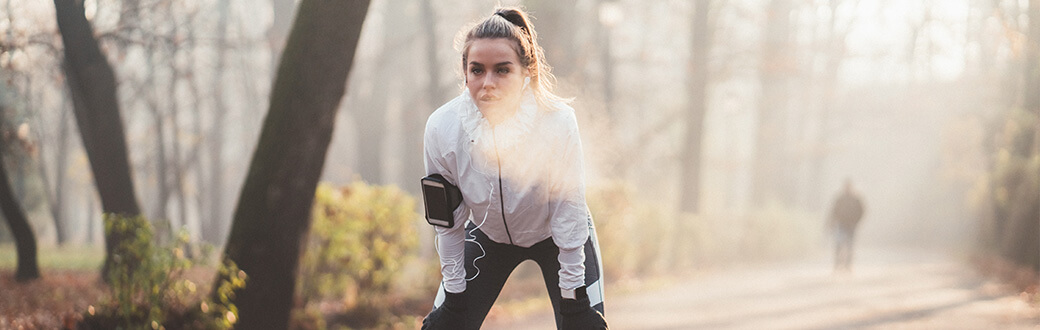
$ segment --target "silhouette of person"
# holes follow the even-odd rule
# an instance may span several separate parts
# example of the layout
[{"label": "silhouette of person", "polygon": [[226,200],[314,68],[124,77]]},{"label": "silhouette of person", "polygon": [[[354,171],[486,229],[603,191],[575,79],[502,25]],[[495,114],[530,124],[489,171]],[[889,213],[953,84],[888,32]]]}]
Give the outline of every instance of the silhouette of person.
[{"label": "silhouette of person", "polygon": [[828,224],[833,234],[835,246],[835,258],[834,271],[847,271],[851,270],[855,231],[864,213],[864,208],[862,200],[860,196],[855,189],[850,179],[846,179],[843,190],[834,202],[829,216],[829,220]]}]

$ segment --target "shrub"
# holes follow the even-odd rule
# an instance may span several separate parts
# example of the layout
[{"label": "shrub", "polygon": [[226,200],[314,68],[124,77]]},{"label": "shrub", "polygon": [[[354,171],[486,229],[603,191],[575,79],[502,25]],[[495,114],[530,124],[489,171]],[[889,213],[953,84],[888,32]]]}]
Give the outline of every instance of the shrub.
[{"label": "shrub", "polygon": [[608,281],[639,275],[646,275],[659,270],[663,267],[670,267],[669,261],[671,254],[669,249],[673,239],[671,234],[674,221],[662,210],[662,206],[645,200],[640,200],[629,186],[621,182],[613,182],[595,186],[590,188],[587,194],[587,201],[596,226],[602,255],[604,272]]},{"label": "shrub", "polygon": [[982,238],[1003,256],[1021,265],[1030,267],[1035,270],[1040,270],[1040,203],[1040,154],[1036,152],[1040,136],[1033,124],[1040,119],[1035,114],[1019,109],[1010,112],[1002,130],[998,135],[998,147],[993,161],[992,186],[989,192],[993,210],[993,219],[986,229],[989,237]]},{"label": "shrub", "polygon": [[394,304],[388,296],[403,267],[410,259],[415,257],[418,240],[416,227],[418,216],[413,198],[394,186],[371,186],[361,182],[356,182],[348,186],[337,189],[324,183],[318,186],[312,211],[312,226],[301,263],[298,287],[304,309],[311,301],[333,301],[338,304],[343,314],[350,314],[354,320],[368,320],[355,326],[374,326],[390,318],[388,306]]},{"label": "shrub", "polygon": [[153,242],[152,227],[144,217],[128,217],[106,214],[104,218],[106,235],[123,238],[113,250],[112,265],[107,274],[103,274],[109,285],[109,296],[100,302],[97,308],[90,306],[79,326],[82,329],[147,329],[180,328],[225,329],[232,327],[238,312],[226,298],[227,293],[244,286],[245,276],[233,263],[223,265],[219,271],[236,275],[220,284],[219,295],[222,299],[218,304],[205,299],[189,309],[199,287],[194,283],[183,278],[184,271],[192,266],[192,260],[185,257],[185,251],[189,245],[189,236],[181,230],[168,244],[158,246]]}]

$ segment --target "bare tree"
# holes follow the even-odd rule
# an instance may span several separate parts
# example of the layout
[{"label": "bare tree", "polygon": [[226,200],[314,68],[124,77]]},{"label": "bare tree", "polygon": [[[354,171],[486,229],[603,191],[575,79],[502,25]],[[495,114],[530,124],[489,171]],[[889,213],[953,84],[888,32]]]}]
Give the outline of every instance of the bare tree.
[{"label": "bare tree", "polygon": [[403,102],[406,96],[400,93],[387,93],[382,91],[399,90],[408,82],[401,77],[402,66],[411,65],[410,61],[402,60],[405,56],[410,56],[410,52],[402,52],[401,48],[407,47],[416,40],[415,31],[407,28],[415,20],[399,10],[405,6],[407,1],[399,0],[388,0],[384,8],[384,23],[382,27],[384,40],[379,55],[374,63],[373,76],[362,84],[370,84],[370,88],[362,88],[370,92],[358,95],[363,108],[355,109],[358,120],[358,175],[367,182],[377,184],[386,184],[389,178],[386,165],[383,160],[387,150],[388,134],[384,128],[387,120],[387,110],[392,104],[391,100]]},{"label": "bare tree", "polygon": [[[101,200],[103,212],[127,216],[136,216],[141,213],[136,198],[129,164],[122,120],[116,95],[115,75],[105,56],[101,51],[93,34],[93,29],[85,16],[83,3],[73,0],[54,0],[58,25],[64,45],[66,78],[72,98],[77,122]],[[106,274],[112,260],[112,251],[122,238],[106,236],[106,259],[101,273]]]},{"label": "bare tree", "polygon": [[[1029,29],[1027,36],[1029,41],[1025,50],[1025,64],[1026,70],[1023,70],[1025,90],[1023,103],[1026,110],[1040,117],[1040,91],[1040,72],[1040,0],[1030,0],[1028,7]],[[1035,141],[1036,144],[1040,144],[1040,141]]]},{"label": "bare tree", "polygon": [[709,79],[708,60],[712,41],[711,36],[713,30],[709,21],[709,12],[711,8],[711,0],[695,0],[694,5],[694,16],[692,22],[691,56],[688,66],[689,87],[688,94],[690,110],[686,112],[686,137],[684,141],[685,146],[682,151],[680,203],[681,212],[699,213],[700,188],[701,182],[700,177],[702,158],[702,141],[704,134],[704,120],[707,110],[707,87]]},{"label": "bare tree", "polygon": [[[11,187],[7,171],[4,164],[2,152],[0,152],[0,210],[10,229],[15,240],[17,253],[17,260],[16,281],[23,282],[40,278],[40,273],[37,261],[37,254],[36,239],[29,222]],[[4,122],[3,117],[8,108],[0,108],[0,123]]]},{"label": "bare tree", "polygon": [[547,32],[539,34],[539,41],[543,46],[546,53],[546,58],[550,60],[555,76],[561,79],[568,80],[574,74],[580,71],[577,59],[578,47],[580,43],[576,42],[576,33],[580,28],[583,22],[578,19],[578,6],[573,2],[550,0],[526,0],[525,4],[535,19],[536,30]]},{"label": "bare tree", "polygon": [[310,212],[317,183],[320,176],[332,134],[336,111],[342,98],[369,2],[365,0],[333,1],[304,0],[300,6],[272,88],[270,106],[239,200],[225,250],[225,258],[234,262],[249,276],[246,287],[237,292],[233,299],[239,310],[239,327],[245,329],[273,328],[285,330],[288,326],[302,241],[310,225]]},{"label": "bare tree", "polygon": [[[415,181],[408,180],[423,176],[422,143],[425,124],[430,114],[444,102],[444,89],[441,84],[442,79],[440,63],[437,48],[442,43],[437,33],[437,12],[431,0],[421,0],[418,20],[422,25],[422,38],[425,42],[423,55],[428,76],[422,99],[419,106],[409,108],[413,109],[411,114],[404,115],[405,127],[403,131],[405,135],[402,159],[405,179],[406,183]],[[403,187],[413,194],[419,192],[417,184],[411,184]]]},{"label": "bare tree", "polygon": [[791,5],[790,0],[771,0],[767,6],[767,20],[764,29],[764,42],[759,72],[762,89],[758,109],[758,122],[755,157],[752,176],[752,204],[762,206],[771,200],[776,200],[782,198],[781,190],[783,185],[781,178],[787,174],[784,164],[786,141],[786,117],[788,97],[789,79],[795,65],[790,39],[790,19]]},{"label": "bare tree", "polygon": [[227,36],[229,10],[229,0],[219,0],[218,5],[219,20],[216,33],[217,39],[217,50],[215,71],[213,82],[214,117],[211,129],[208,134],[209,140],[209,179],[205,184],[209,188],[208,198],[209,212],[203,233],[207,241],[219,244],[227,232],[225,223],[223,219],[224,201],[224,165],[223,158],[225,138],[224,133],[226,122],[226,113],[229,108],[226,103],[224,92],[224,71],[226,70]]},{"label": "bare tree", "polygon": [[[56,139],[50,142],[54,144],[56,148],[54,155],[54,181],[52,185],[47,163],[44,158],[46,143],[40,129],[35,130],[37,140],[41,142],[38,147],[40,156],[37,162],[46,198],[55,228],[56,242],[59,246],[67,242],[69,233],[66,232],[65,206],[66,170],[68,165],[69,139],[68,114],[67,103],[63,101],[58,121],[58,133]],[[45,127],[42,120],[36,126]]]},{"label": "bare tree", "polygon": [[[824,66],[820,84],[820,103],[818,113],[818,131],[820,135],[815,143],[816,151],[810,161],[810,167],[808,193],[808,205],[810,209],[816,209],[822,205],[826,199],[823,184],[826,173],[825,165],[828,157],[828,151],[832,138],[830,127],[831,121],[831,116],[835,110],[837,97],[838,72],[846,56],[846,39],[853,24],[854,18],[842,25],[837,23],[838,7],[848,1],[838,0],[829,0],[827,8],[830,12],[830,19],[826,27],[826,31],[821,41],[822,45],[818,55],[824,58]],[[855,7],[859,4],[858,0],[852,2],[851,6]]]}]

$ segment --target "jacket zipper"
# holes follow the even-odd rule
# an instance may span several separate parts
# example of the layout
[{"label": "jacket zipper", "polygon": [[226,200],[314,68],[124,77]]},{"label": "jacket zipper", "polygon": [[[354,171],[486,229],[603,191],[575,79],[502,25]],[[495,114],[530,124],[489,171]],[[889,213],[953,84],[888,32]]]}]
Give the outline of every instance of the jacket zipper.
[{"label": "jacket zipper", "polygon": [[500,198],[500,206],[503,224],[505,229],[506,233],[511,245],[515,245],[511,237],[506,219],[504,205],[504,196],[502,180],[501,171],[501,160],[498,149],[497,144],[497,137],[494,129],[492,129],[493,139],[496,155],[496,161],[498,168],[498,178]]}]

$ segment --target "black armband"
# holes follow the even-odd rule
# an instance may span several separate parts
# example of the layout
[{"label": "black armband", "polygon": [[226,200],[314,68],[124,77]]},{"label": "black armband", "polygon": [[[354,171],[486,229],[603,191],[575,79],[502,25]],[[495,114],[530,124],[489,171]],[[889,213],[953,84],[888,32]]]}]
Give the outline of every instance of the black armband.
[{"label": "black armband", "polygon": [[433,225],[450,228],[454,226],[454,210],[462,203],[462,195],[460,189],[446,180],[441,174],[433,174],[422,178],[421,182],[427,222]]}]

